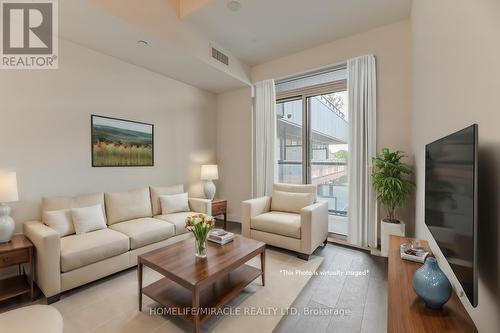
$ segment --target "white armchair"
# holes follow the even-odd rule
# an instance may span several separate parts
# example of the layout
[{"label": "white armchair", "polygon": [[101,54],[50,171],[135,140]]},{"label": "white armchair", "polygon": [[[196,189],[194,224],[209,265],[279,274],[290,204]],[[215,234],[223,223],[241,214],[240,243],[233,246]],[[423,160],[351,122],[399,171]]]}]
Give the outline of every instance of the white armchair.
[{"label": "white armchair", "polygon": [[316,185],[304,185],[274,184],[272,197],[267,196],[242,202],[242,232],[243,236],[262,241],[268,244],[297,252],[299,258],[307,260],[318,246],[326,243],[328,235],[328,202],[317,202]]}]

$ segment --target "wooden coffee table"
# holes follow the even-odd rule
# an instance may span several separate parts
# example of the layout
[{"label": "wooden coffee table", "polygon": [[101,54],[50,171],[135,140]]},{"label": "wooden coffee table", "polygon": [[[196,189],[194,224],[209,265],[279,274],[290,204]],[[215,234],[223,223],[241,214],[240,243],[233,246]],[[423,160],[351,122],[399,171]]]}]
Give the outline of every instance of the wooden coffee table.
[{"label": "wooden coffee table", "polygon": [[[191,238],[138,256],[139,308],[142,312],[142,293],[160,304],[171,314],[176,315],[194,323],[194,332],[200,332],[200,322],[206,319],[231,300],[252,281],[261,276],[263,287],[265,283],[265,243],[235,235],[234,241],[225,245],[219,245],[208,241],[207,259],[196,259],[195,254],[195,240]],[[142,286],[143,274],[143,266],[147,266],[161,274],[165,277],[145,287]],[[245,263],[260,254],[261,268],[256,268]]]}]

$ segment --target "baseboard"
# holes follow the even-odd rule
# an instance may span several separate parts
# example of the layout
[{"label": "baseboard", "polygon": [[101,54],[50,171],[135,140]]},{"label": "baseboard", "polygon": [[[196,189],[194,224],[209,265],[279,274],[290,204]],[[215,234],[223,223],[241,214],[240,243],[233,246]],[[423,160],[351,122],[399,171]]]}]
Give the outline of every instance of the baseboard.
[{"label": "baseboard", "polygon": [[342,245],[343,246],[350,247],[366,251],[368,251],[372,252],[373,249],[369,247],[359,246],[348,243],[347,240],[340,237],[332,237],[330,234],[327,241],[334,244]]}]

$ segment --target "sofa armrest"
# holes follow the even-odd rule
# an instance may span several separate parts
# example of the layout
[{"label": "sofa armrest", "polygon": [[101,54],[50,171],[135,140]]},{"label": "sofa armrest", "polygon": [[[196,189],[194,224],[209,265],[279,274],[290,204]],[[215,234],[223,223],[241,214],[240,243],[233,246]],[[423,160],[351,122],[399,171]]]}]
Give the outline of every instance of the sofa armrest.
[{"label": "sofa armrest", "polygon": [[318,202],[309,206],[305,207],[301,209],[301,251],[305,254],[310,254],[322,243],[328,238],[328,202],[324,201],[325,202]]},{"label": "sofa armrest", "polygon": [[251,218],[256,216],[270,211],[271,201],[271,197],[267,196],[262,197],[248,200],[242,202],[241,207],[242,231],[242,235],[245,237],[250,237],[250,222]]},{"label": "sofa armrest", "polygon": [[34,245],[36,249],[36,272],[35,276],[37,284],[47,298],[59,294],[61,290],[60,265],[60,235],[53,229],[38,221],[30,221],[23,224],[23,230],[24,234]]},{"label": "sofa armrest", "polygon": [[189,198],[189,206],[192,211],[199,213],[203,213],[207,215],[211,215],[212,213],[212,201],[208,199],[196,198]]}]

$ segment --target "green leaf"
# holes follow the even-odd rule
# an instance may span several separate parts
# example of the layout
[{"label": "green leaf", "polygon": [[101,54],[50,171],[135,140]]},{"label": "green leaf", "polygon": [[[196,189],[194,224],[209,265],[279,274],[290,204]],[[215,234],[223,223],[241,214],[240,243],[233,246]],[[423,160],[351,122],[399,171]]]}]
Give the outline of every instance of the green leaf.
[{"label": "green leaf", "polygon": [[401,151],[392,151],[387,148],[383,148],[380,154],[373,159],[372,185],[377,193],[377,200],[387,209],[389,217],[395,218],[395,208],[404,206],[408,196],[415,184],[408,178],[412,173],[411,167],[400,161],[407,156]]}]

